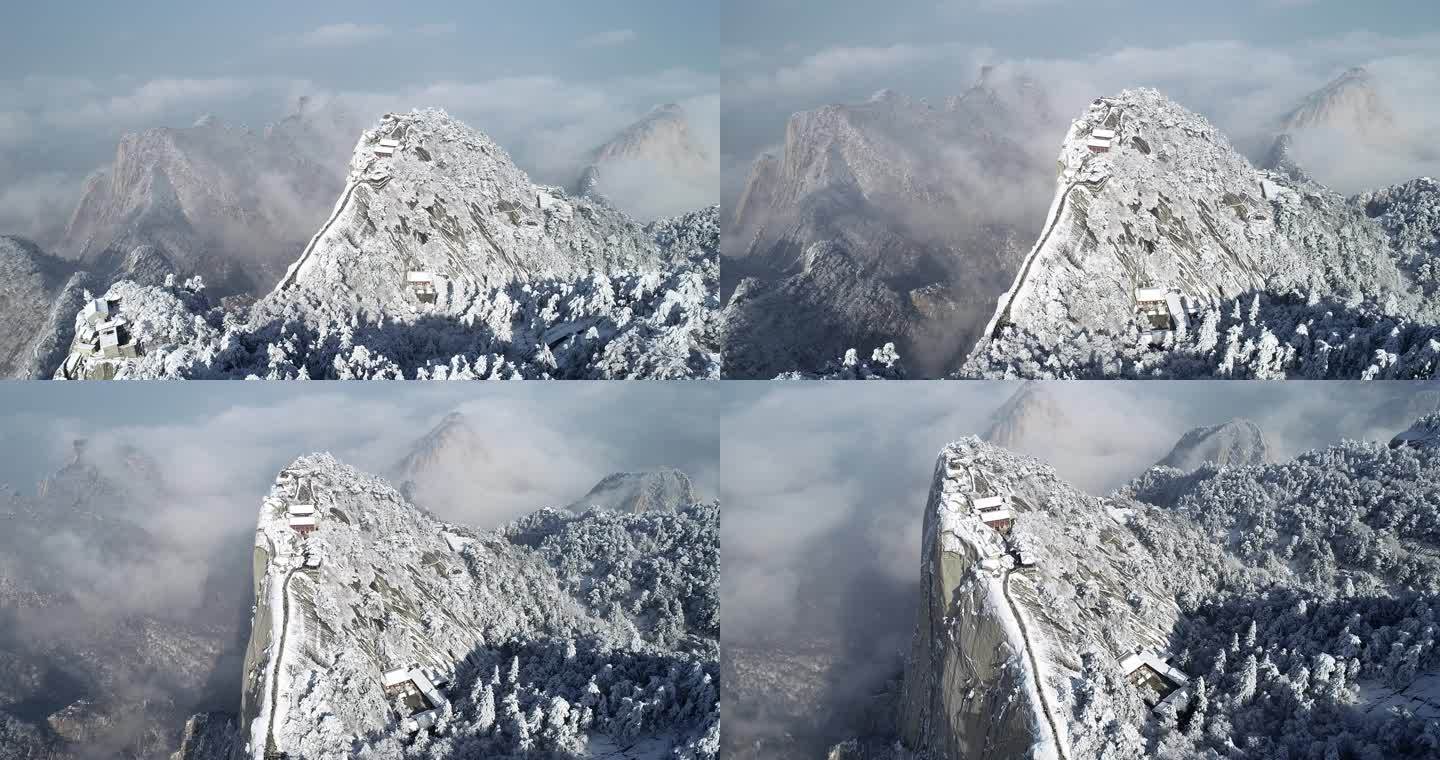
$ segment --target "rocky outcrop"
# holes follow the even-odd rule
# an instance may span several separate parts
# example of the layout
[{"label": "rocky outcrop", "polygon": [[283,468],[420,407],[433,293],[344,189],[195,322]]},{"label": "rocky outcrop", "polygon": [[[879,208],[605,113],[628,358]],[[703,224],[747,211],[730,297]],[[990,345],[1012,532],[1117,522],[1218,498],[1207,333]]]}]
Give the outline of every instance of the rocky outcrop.
[{"label": "rocky outcrop", "polygon": [[228,314],[194,284],[155,288],[120,282],[109,292],[139,338],[137,357],[98,357],[77,345],[58,376],[138,378],[308,377],[317,378],[705,377],[719,374],[716,207],[642,226],[607,206],[531,183],[494,142],[436,110],[389,116],[363,136],[351,161],[347,184],[331,214],[291,265],[275,290],[242,313]]},{"label": "rocky outcrop", "polygon": [[1270,463],[1272,459],[1262,431],[1256,423],[1246,419],[1237,418],[1218,425],[1195,428],[1186,432],[1167,456],[1158,462],[1159,466],[1173,467],[1183,471],[1192,471],[1208,463],[1220,467],[1238,467]]},{"label": "rocky outcrop", "polygon": [[0,319],[6,327],[0,331],[0,378],[29,378],[37,370],[42,370],[47,377],[58,363],[55,347],[68,345],[73,315],[83,300],[83,292],[89,280],[86,274],[77,270],[72,263],[46,255],[38,246],[24,238],[0,237]]}]

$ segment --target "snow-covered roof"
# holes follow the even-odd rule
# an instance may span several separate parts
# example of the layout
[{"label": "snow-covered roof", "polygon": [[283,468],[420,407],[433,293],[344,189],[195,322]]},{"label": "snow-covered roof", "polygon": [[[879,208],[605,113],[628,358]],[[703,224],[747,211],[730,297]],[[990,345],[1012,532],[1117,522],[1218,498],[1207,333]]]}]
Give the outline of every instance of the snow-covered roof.
[{"label": "snow-covered roof", "polygon": [[1154,652],[1147,651],[1128,654],[1121,662],[1121,667],[1127,676],[1143,666],[1148,667],[1177,686],[1186,685],[1190,679],[1185,674],[1171,665]]},{"label": "snow-covered roof", "polygon": [[288,507],[288,514],[293,517],[298,516],[315,515],[316,509],[313,504],[293,504]]},{"label": "snow-covered roof", "polygon": [[980,515],[983,522],[990,522],[1013,519],[1013,515],[1010,510],[1002,508],[983,510]]},{"label": "snow-covered roof", "polygon": [[1139,287],[1135,289],[1135,300],[1138,302],[1145,302],[1164,301],[1167,293],[1167,289],[1159,287]]},{"label": "snow-covered roof", "polygon": [[117,317],[113,319],[101,322],[95,327],[102,332],[106,331],[114,330],[127,324],[127,321],[122,317]]},{"label": "snow-covered roof", "polygon": [[435,278],[435,274],[427,271],[409,271],[406,276],[407,282],[414,283],[433,282]]},{"label": "snow-covered roof", "polygon": [[983,510],[1003,507],[1007,501],[1006,497],[1002,496],[987,496],[983,497],[978,497],[973,500],[974,507],[978,510]]},{"label": "snow-covered roof", "polygon": [[382,145],[375,147],[374,152],[378,155],[386,156],[393,155],[395,149],[392,147]]},{"label": "snow-covered roof", "polygon": [[288,524],[292,527],[312,527],[316,526],[316,519],[312,516],[291,517]]},{"label": "snow-covered roof", "polygon": [[1107,128],[1097,128],[1092,131],[1091,136],[1095,138],[1108,141],[1113,139],[1115,136],[1115,131]]},{"label": "snow-covered roof", "polygon": [[379,146],[384,147],[395,148],[399,147],[399,140],[392,138],[386,138],[379,141]]},{"label": "snow-covered roof", "polygon": [[1108,140],[1096,138],[1091,138],[1086,143],[1088,147],[1108,149],[1111,145],[1110,141]]},{"label": "snow-covered roof", "polygon": [[382,683],[384,687],[389,688],[397,686],[411,680],[409,669],[402,668],[386,672],[382,677]]}]

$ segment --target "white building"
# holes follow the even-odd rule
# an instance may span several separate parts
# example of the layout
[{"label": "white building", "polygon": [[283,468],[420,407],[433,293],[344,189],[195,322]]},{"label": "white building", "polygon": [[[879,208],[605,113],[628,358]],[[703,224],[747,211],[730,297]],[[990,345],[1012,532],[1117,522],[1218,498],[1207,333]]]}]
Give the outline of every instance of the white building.
[{"label": "white building", "polygon": [[420,300],[427,303],[434,302],[437,296],[436,276],[433,272],[419,271],[408,271],[406,277],[406,282]]},{"label": "white building", "polygon": [[399,141],[391,138],[387,138],[379,141],[374,151],[377,156],[387,157],[393,155],[399,147]]},{"label": "white building", "polygon": [[1184,693],[1183,689],[1189,684],[1189,677],[1168,662],[1168,658],[1152,651],[1137,651],[1126,656],[1121,662],[1121,668],[1130,684],[1148,694],[1154,693],[1155,699],[1147,698],[1147,703],[1153,710]]}]

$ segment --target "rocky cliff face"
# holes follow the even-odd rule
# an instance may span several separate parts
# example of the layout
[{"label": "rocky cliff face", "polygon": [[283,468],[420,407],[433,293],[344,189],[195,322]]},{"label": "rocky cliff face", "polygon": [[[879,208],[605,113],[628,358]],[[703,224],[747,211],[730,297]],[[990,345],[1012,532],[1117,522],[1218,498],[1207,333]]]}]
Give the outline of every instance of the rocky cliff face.
[{"label": "rocky cliff face", "polygon": [[[1097,100],[1072,125],[1062,146],[1056,193],[1040,236],[999,303],[962,373],[971,376],[1405,376],[1427,374],[1435,359],[1428,343],[1435,320],[1434,306],[1416,283],[1414,253],[1393,246],[1384,229],[1351,202],[1315,184],[1252,168],[1210,123],[1151,90],[1133,90]],[[1138,318],[1142,287],[1170,291],[1180,300],[1167,308],[1169,327]],[[1363,357],[1379,347],[1381,359],[1366,363]]]},{"label": "rocky cliff face", "polygon": [[352,159],[346,185],[331,214],[287,270],[276,289],[243,314],[226,314],[194,287],[144,288],[122,282],[110,290],[139,340],[138,356],[113,362],[76,348],[58,375],[64,377],[535,377],[689,377],[718,375],[717,227],[715,207],[642,227],[606,205],[533,184],[490,139],[436,110],[389,116],[363,136]]},{"label": "rocky cliff face", "polygon": [[259,134],[246,128],[228,126],[210,116],[187,128],[156,128],[122,137],[113,163],[88,178],[58,250],[88,268],[98,259],[122,256],[140,245],[152,245],[187,275],[200,274],[223,294],[246,292],[257,294],[273,286],[319,220],[342,182],[333,156],[318,149],[303,109]]},{"label": "rocky cliff face", "polygon": [[1222,467],[1236,467],[1268,463],[1272,461],[1262,430],[1251,420],[1237,418],[1218,425],[1195,428],[1185,433],[1172,450],[1157,465],[1172,467],[1185,471],[1192,471],[1207,463]]},{"label": "rocky cliff face", "polygon": [[[1125,504],[1088,496],[1060,481],[1048,467],[971,438],[948,446],[939,458],[925,517],[922,574],[923,597],[900,698],[898,728],[907,748],[941,757],[979,756],[1053,758],[1099,757],[1117,747],[1139,749],[1143,706],[1136,700],[1118,699],[1107,714],[1092,713],[1090,691],[1116,689],[1120,660],[1138,648],[1163,647],[1178,616],[1173,574],[1161,572],[1156,558],[1130,532],[1125,523]],[[1008,493],[1014,528],[1007,536],[981,520],[971,503],[978,498]]]},{"label": "rocky cliff face", "polygon": [[[716,593],[718,511],[695,504],[667,518],[624,519],[541,512],[499,533],[484,533],[438,521],[410,505],[386,483],[318,454],[300,459],[284,470],[262,508],[255,548],[256,613],[247,663],[239,755],[258,759],[280,753],[311,758],[371,757],[527,757],[546,752],[638,758],[646,753],[713,760],[718,744],[718,607]],[[411,697],[386,695],[383,675],[404,668],[423,668],[436,689]],[[646,584],[632,572],[673,562],[680,586]],[[304,536],[290,527],[292,504],[313,505],[317,530]],[[424,712],[423,726],[404,721]]]},{"label": "rocky cliff face", "polygon": [[1030,141],[1054,119],[1037,84],[1023,77],[1004,78],[991,71],[971,89],[937,107],[884,90],[865,103],[830,106],[793,115],[787,126],[783,156],[759,158],[727,228],[726,253],[765,284],[727,302],[727,375],[770,378],[785,370],[814,370],[852,346],[864,354],[892,339],[911,366],[932,377],[969,346],[995,292],[1012,276],[1019,257],[1011,238],[1030,235],[1031,190],[1043,188],[1049,169]]}]

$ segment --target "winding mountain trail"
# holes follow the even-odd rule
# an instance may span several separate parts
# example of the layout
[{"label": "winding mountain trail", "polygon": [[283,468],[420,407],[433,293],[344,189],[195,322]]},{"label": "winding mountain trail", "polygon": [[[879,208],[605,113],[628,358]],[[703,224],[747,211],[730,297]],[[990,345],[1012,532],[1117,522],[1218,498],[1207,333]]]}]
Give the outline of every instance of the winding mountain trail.
[{"label": "winding mountain trail", "polygon": [[286,575],[282,585],[282,610],[281,633],[274,658],[275,666],[270,679],[270,707],[266,743],[266,757],[281,757],[274,740],[275,719],[277,708],[280,669],[283,665],[283,656],[288,630],[289,604],[288,586],[292,577],[303,568],[303,565],[291,569]]},{"label": "winding mountain trail", "polygon": [[1011,571],[1007,570],[1003,574],[1002,587],[1004,597],[1020,629],[1024,643],[1026,657],[1031,669],[1042,711],[1050,728],[1057,752],[1063,760],[1069,760],[1069,756],[1061,740],[1058,725],[1045,695],[1040,669],[1025,621],[1018,606],[1010,595],[1009,586]]}]

